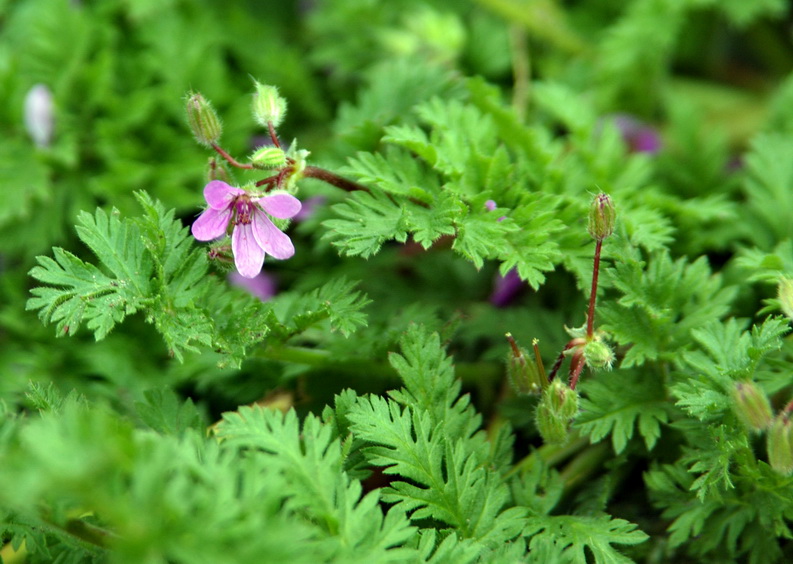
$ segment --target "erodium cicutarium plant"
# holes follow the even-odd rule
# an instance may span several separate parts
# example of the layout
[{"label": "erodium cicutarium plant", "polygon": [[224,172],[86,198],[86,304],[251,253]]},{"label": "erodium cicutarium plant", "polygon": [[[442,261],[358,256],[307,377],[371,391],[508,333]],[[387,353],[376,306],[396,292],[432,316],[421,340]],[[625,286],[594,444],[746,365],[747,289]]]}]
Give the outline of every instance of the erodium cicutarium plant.
[{"label": "erodium cicutarium plant", "polygon": [[198,564],[206,562],[375,563],[464,563],[786,562],[793,560],[793,349],[788,329],[793,310],[792,152],[793,104],[784,2],[627,1],[622,3],[450,2],[438,0],[251,3],[30,0],[0,4],[0,185],[0,415],[0,558],[5,562]]}]

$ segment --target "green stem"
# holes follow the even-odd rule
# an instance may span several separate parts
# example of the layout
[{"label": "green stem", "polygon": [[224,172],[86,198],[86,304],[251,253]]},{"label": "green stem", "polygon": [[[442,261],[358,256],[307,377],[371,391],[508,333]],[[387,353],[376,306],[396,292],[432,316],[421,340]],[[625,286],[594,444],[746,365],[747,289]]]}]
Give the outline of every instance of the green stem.
[{"label": "green stem", "polygon": [[549,466],[555,466],[574,455],[586,447],[589,443],[588,438],[574,438],[565,445],[545,444],[541,446],[515,464],[505,477],[525,470],[532,466],[539,459]]},{"label": "green stem", "polygon": [[586,480],[599,468],[609,455],[611,447],[608,443],[599,443],[583,450],[571,461],[567,465],[561,472],[561,476],[564,482],[566,491],[573,489]]}]

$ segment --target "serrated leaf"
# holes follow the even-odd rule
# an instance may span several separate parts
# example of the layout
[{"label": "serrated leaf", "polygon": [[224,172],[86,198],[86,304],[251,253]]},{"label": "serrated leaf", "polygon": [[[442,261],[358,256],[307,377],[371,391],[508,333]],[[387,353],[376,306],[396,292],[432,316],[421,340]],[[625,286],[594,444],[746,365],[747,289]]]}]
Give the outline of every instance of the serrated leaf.
[{"label": "serrated leaf", "polygon": [[592,517],[578,516],[541,516],[528,518],[523,534],[530,538],[528,550],[555,554],[562,558],[561,562],[587,562],[587,552],[590,551],[596,563],[627,564],[633,561],[617,551],[611,544],[635,545],[646,541],[649,537],[634,524],[622,519],[613,519],[607,516]]},{"label": "serrated leaf", "polygon": [[403,242],[407,241],[407,220],[404,208],[390,199],[387,195],[378,192],[373,194],[358,191],[343,203],[333,206],[333,210],[341,219],[326,220],[323,224],[328,230],[324,238],[329,239],[347,255],[369,258],[378,252],[383,243],[389,240]]},{"label": "serrated leaf", "polygon": [[598,442],[610,434],[615,453],[620,454],[632,437],[636,425],[649,451],[653,448],[661,433],[660,425],[668,421],[668,402],[662,381],[653,374],[624,370],[618,370],[612,373],[606,372],[600,373],[597,378],[585,381],[582,386],[581,411],[575,419],[574,425],[584,434],[589,436],[591,442]]}]

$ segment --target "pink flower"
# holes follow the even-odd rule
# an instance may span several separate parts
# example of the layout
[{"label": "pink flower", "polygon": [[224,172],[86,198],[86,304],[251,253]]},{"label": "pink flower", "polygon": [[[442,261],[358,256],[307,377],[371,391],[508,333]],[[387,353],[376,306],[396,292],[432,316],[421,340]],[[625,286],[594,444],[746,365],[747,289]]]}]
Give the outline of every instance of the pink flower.
[{"label": "pink flower", "polygon": [[199,241],[208,241],[224,236],[227,232],[229,223],[233,224],[232,235],[232,250],[238,272],[246,278],[252,278],[260,274],[266,253],[278,259],[287,259],[294,255],[294,247],[289,237],[281,231],[273,224],[268,215],[283,219],[292,218],[301,210],[301,203],[297,198],[283,191],[275,191],[259,196],[229,185],[219,180],[214,180],[205,185],[204,196],[209,206],[192,225],[192,233]]}]

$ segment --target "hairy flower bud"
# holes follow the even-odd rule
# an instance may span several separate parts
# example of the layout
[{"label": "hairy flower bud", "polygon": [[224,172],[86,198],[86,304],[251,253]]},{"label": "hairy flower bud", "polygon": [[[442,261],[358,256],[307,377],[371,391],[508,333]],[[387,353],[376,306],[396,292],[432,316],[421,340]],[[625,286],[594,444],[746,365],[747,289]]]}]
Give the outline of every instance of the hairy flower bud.
[{"label": "hairy flower bud", "polygon": [[569,437],[569,427],[571,419],[578,413],[578,394],[559,379],[553,381],[545,391],[536,409],[536,421],[537,427],[544,441],[549,444],[565,444]]},{"label": "hairy flower bud", "polygon": [[785,411],[776,417],[770,427],[767,436],[767,448],[769,463],[772,468],[779,473],[785,475],[793,474],[793,427],[789,418],[789,414]]},{"label": "hairy flower bud", "polygon": [[611,348],[606,344],[601,341],[593,340],[585,344],[583,348],[583,356],[587,366],[593,369],[602,369],[611,370],[615,355]]},{"label": "hairy flower bud", "polygon": [[778,284],[778,298],[780,302],[780,306],[782,311],[788,318],[793,319],[793,279],[787,278],[781,278]]},{"label": "hairy flower bud", "polygon": [[255,82],[256,91],[253,95],[253,115],[255,120],[264,127],[268,127],[268,123],[277,128],[282,122],[286,114],[287,104],[286,100],[280,96],[275,86],[265,85]]},{"label": "hairy flower bud", "polygon": [[188,123],[195,138],[198,143],[208,147],[217,142],[221,135],[222,129],[219,117],[208,101],[199,93],[194,93],[190,92],[186,99],[186,111]]},{"label": "hairy flower bud", "polygon": [[24,105],[24,119],[26,130],[34,142],[39,147],[48,147],[52,139],[54,127],[54,106],[52,94],[48,87],[42,84],[35,84],[28,92],[25,98]]},{"label": "hairy flower bud", "polygon": [[768,398],[764,392],[752,381],[736,382],[731,394],[733,402],[733,408],[737,416],[748,429],[758,432],[765,430],[771,423],[773,419],[772,409]]},{"label": "hairy flower bud", "polygon": [[588,222],[588,233],[596,240],[601,241],[611,235],[614,230],[616,215],[616,211],[610,196],[601,192],[594,198],[590,207]]},{"label": "hairy flower bud", "polygon": [[286,164],[286,154],[283,149],[273,146],[265,146],[267,147],[262,147],[255,151],[251,157],[251,161],[256,167],[263,168],[280,168]]}]

